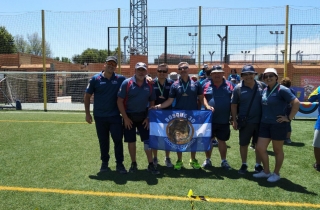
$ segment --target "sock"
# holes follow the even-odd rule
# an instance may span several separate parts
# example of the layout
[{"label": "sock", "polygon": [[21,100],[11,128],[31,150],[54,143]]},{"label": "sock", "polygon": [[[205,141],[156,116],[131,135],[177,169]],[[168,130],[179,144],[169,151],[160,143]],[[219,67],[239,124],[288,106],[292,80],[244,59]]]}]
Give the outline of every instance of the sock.
[{"label": "sock", "polygon": [[262,164],[256,163],[255,167],[256,166],[257,167],[261,165]]},{"label": "sock", "polygon": [[247,163],[245,162],[241,163],[247,165]]}]

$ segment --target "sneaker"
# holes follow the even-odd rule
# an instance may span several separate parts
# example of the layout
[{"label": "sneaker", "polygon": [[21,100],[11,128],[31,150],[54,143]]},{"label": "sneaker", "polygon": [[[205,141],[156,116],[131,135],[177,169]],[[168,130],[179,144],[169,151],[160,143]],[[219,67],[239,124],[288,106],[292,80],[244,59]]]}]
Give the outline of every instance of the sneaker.
[{"label": "sneaker", "polygon": [[250,150],[251,149],[255,150],[255,144],[253,142],[250,146]]},{"label": "sneaker", "polygon": [[136,162],[135,164],[133,163],[132,163],[130,168],[129,171],[131,173],[133,173],[137,171],[138,170]]},{"label": "sneaker", "polygon": [[170,158],[165,158],[165,165],[168,167],[173,167],[173,163],[172,165],[171,160]]},{"label": "sneaker", "polygon": [[242,164],[241,168],[238,170],[238,173],[240,174],[244,174],[249,171],[246,169],[249,167],[245,164]]},{"label": "sneaker", "polygon": [[174,166],[175,171],[176,170],[180,170],[183,166],[183,162],[178,160]]},{"label": "sneaker", "polygon": [[212,146],[217,146],[218,145],[218,141],[215,139],[213,139],[212,142]]},{"label": "sneaker", "polygon": [[158,171],[154,164],[150,164],[152,165],[148,165],[147,171],[151,172],[153,175],[157,175],[160,174],[159,169]]},{"label": "sneaker", "polygon": [[120,164],[116,166],[116,171],[120,173],[121,174],[126,174],[127,172],[127,171],[124,166],[123,164]]},{"label": "sneaker", "polygon": [[207,168],[213,165],[212,164],[212,163],[210,159],[207,159],[203,162],[202,167],[203,168]]},{"label": "sneaker", "polygon": [[260,165],[254,167],[255,172],[260,173],[262,170],[263,172],[263,167]]},{"label": "sneaker", "polygon": [[106,162],[102,162],[101,169],[100,167],[100,172],[108,172],[110,170],[108,166],[108,163]]},{"label": "sneaker", "polygon": [[198,159],[193,159],[192,161],[191,158],[189,163],[190,165],[191,166],[195,169],[200,169],[201,167],[197,160]]},{"label": "sneaker", "polygon": [[254,176],[252,177],[259,178],[269,178],[272,174],[271,173],[267,174],[263,171],[260,172],[252,175]]},{"label": "sneaker", "polygon": [[155,157],[153,159],[153,163],[156,167],[158,164],[158,159],[159,158]]},{"label": "sneaker", "polygon": [[231,168],[227,161],[225,160],[226,161],[222,161],[221,166],[223,168],[226,170],[231,170]]},{"label": "sneaker", "polygon": [[313,166],[316,170],[320,172],[320,164],[315,163]]},{"label": "sneaker", "polygon": [[292,142],[290,138],[286,138],[284,143],[287,144],[291,144]]},{"label": "sneaker", "polygon": [[280,175],[278,175],[274,173],[266,180],[269,182],[278,182],[276,181],[280,180]]}]

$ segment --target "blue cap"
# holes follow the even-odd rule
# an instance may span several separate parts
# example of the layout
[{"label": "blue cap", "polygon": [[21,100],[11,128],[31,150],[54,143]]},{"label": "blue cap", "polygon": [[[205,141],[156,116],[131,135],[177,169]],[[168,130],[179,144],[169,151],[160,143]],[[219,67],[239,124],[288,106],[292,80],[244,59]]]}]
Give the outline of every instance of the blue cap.
[{"label": "blue cap", "polygon": [[246,65],[242,68],[241,73],[241,74],[250,73],[257,74],[257,73],[252,65]]}]

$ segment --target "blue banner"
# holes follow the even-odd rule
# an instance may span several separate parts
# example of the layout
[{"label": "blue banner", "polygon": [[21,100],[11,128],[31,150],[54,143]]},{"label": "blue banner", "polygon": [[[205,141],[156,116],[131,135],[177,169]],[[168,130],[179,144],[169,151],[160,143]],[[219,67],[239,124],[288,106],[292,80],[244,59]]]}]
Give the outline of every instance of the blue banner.
[{"label": "blue banner", "polygon": [[185,152],[206,151],[210,149],[211,145],[211,132],[212,112],[203,110],[149,110],[150,134],[150,140],[149,147],[159,150],[163,150],[179,152]]}]

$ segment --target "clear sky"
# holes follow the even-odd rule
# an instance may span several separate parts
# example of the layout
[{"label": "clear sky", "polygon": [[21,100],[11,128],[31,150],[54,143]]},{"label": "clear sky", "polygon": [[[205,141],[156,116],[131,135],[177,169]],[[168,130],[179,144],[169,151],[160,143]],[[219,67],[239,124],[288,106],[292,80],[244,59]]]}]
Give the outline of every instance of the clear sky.
[{"label": "clear sky", "polygon": [[[52,1],[48,0],[3,0],[1,3],[0,12],[21,12],[42,10],[63,11],[77,11],[100,10],[121,8],[122,9],[130,9],[130,0],[56,0]],[[208,7],[231,8],[246,8],[269,7],[273,7],[289,5],[290,6],[316,7],[320,8],[320,0],[304,0],[306,1],[298,0],[148,0],[148,9],[166,9],[189,8],[201,6]]]},{"label": "clear sky", "polygon": [[[130,10],[130,0],[27,0],[2,0],[0,8],[0,25],[5,25],[7,29],[13,36],[20,34],[24,36],[36,32],[42,35],[39,21],[35,22],[34,19],[41,20],[39,10],[51,11],[46,14],[46,39],[50,44],[54,56],[71,58],[74,54],[81,54],[86,48],[106,49],[106,30],[101,27],[116,26],[117,20],[106,19],[97,12],[88,14],[76,13],[80,11],[105,11],[114,10],[113,16],[116,17],[116,9]],[[199,5],[205,8],[223,8],[218,10],[204,10],[202,25],[261,24],[285,24],[285,4],[294,9],[289,13],[293,16],[291,23],[304,23],[320,24],[320,0],[198,0],[148,0],[149,15],[148,20],[148,26],[187,26],[198,24],[197,15]],[[271,54],[284,49],[284,36],[279,34],[279,46],[275,48],[275,35],[270,35],[269,30],[285,30],[281,27],[267,27],[261,30],[256,30],[252,28],[241,28],[238,32],[236,27],[229,27],[229,53],[238,55],[242,59],[244,55],[240,52],[246,50],[259,54]],[[292,53],[303,49],[305,53],[318,53],[320,32],[319,25],[309,29],[296,28],[296,35],[293,41],[297,44],[293,46]],[[192,49],[196,49],[197,39],[193,42],[187,33],[196,33],[195,28],[184,28],[173,32],[169,41],[168,53],[187,54]],[[202,33],[203,45],[202,51],[205,55],[206,60],[210,59],[208,52],[215,50],[214,60],[220,60],[220,41],[216,35],[225,33],[224,27],[207,30],[204,28]],[[163,30],[149,29],[148,34],[149,38],[149,59],[153,59],[163,52]],[[117,38],[115,28],[111,37],[111,51],[117,46]],[[129,20],[128,15],[122,21],[121,26],[129,27]],[[301,10],[317,9],[296,14],[294,8]],[[121,37],[128,35],[128,29],[121,32]],[[19,13],[32,12],[21,17]],[[264,8],[261,10],[248,10],[251,8]],[[244,58],[251,59],[251,55]],[[195,8],[190,10],[187,8]]]}]

